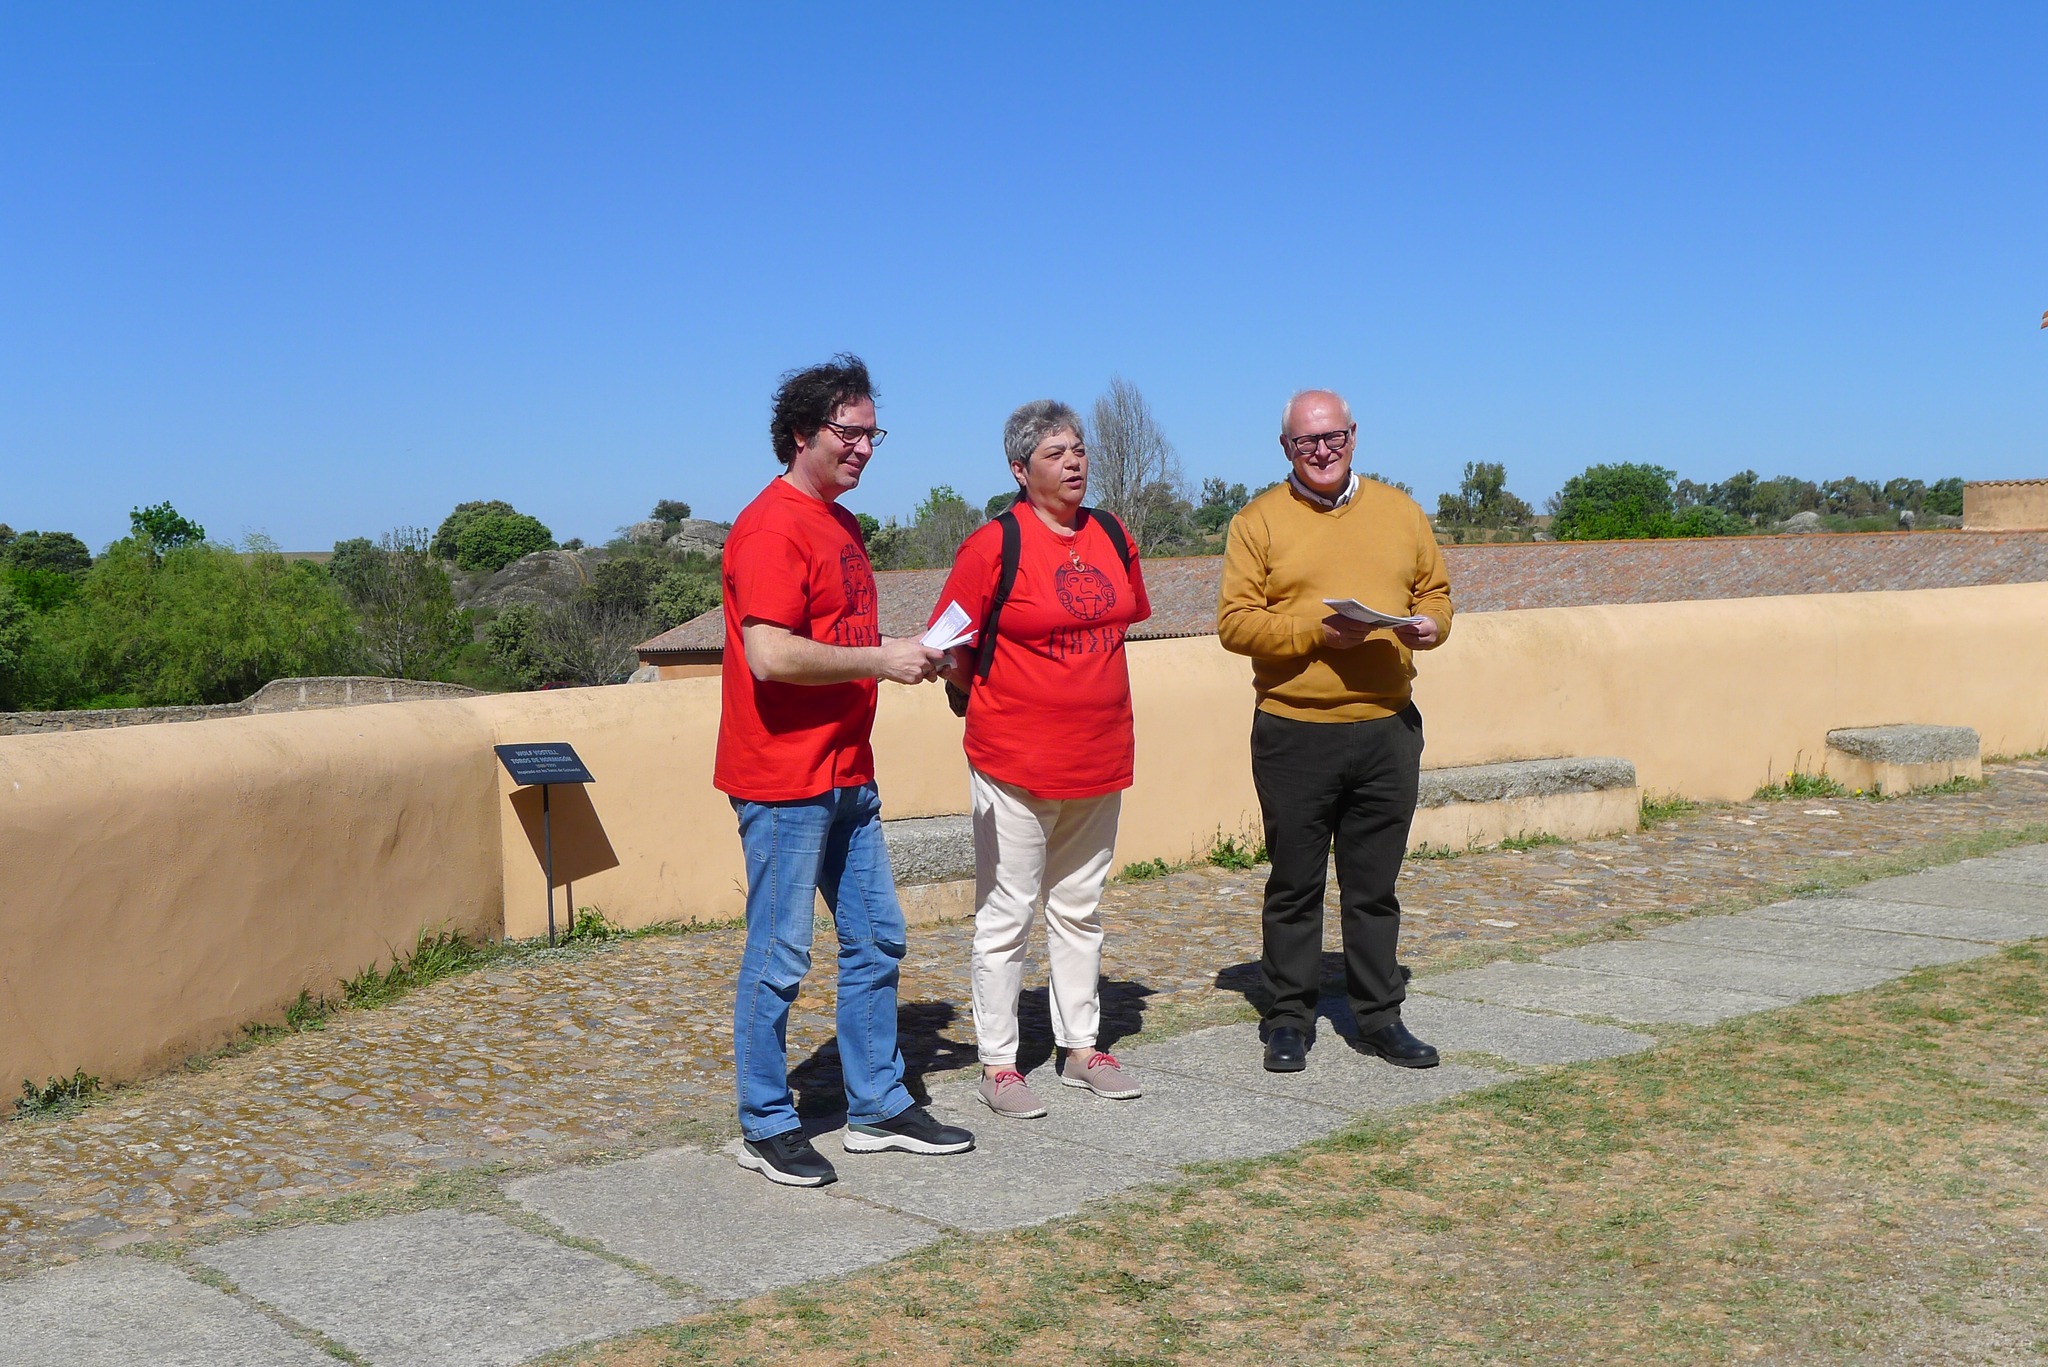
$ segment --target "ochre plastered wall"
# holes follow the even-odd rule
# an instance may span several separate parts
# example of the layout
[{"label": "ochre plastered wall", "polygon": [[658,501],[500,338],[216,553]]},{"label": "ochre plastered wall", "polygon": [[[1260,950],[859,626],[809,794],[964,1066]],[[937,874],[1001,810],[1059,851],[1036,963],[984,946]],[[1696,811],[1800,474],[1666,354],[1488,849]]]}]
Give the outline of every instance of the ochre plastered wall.
[{"label": "ochre plastered wall", "polygon": [[[743,869],[730,805],[709,785],[718,719],[718,680],[703,679],[0,740],[0,1082],[85,1069],[111,1079],[135,1076],[230,1038],[243,1021],[275,1017],[302,987],[319,993],[431,927],[530,937],[545,924],[540,868],[491,744],[568,740],[597,776],[586,796],[604,851],[584,851],[574,898],[624,924],[733,917],[743,909]],[[1821,767],[1828,729],[1912,721],[1976,726],[1988,755],[2048,747],[2048,584],[1567,609],[1464,616],[1444,649],[1421,656],[1418,686],[1431,767],[1563,755],[1617,755],[1634,761],[1644,791],[1739,799],[1792,766]],[[1206,637],[1132,644],[1138,779],[1126,799],[1116,862],[1185,857],[1257,824],[1248,766],[1250,667]],[[883,685],[876,734],[879,784],[890,816],[930,815],[966,809],[960,729],[938,688]]]},{"label": "ochre plastered wall", "polygon": [[329,995],[341,978],[411,948],[422,929],[449,929],[473,936],[497,933],[503,900],[489,736],[461,703],[427,702],[0,740],[0,1084],[85,1070],[110,1080],[137,1077],[236,1038],[243,1023],[277,1018],[302,989]]},{"label": "ochre plastered wall", "polygon": [[1967,483],[1964,487],[1964,524],[1966,529],[1993,531],[2048,529],[2048,479]]}]

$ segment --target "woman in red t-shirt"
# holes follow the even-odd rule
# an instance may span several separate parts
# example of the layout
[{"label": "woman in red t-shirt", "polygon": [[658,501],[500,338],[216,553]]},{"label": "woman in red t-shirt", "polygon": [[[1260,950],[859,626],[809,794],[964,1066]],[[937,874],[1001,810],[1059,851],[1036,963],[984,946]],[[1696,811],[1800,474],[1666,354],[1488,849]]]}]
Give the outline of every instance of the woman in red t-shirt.
[{"label": "woman in red t-shirt", "polygon": [[976,678],[976,647],[957,647],[946,677],[967,692],[965,747],[970,766],[977,867],[972,986],[983,1101],[999,1116],[1029,1119],[1046,1113],[1018,1069],[1018,1004],[1029,933],[1038,903],[1045,905],[1055,1041],[1066,1053],[1059,1080],[1121,1100],[1139,1096],[1137,1081],[1110,1055],[1097,1049],[1102,930],[1098,908],[1114,845],[1122,791],[1131,784],[1134,741],[1124,633],[1151,614],[1135,547],[1121,521],[1083,506],[1089,467],[1081,420],[1071,407],[1044,399],[1019,408],[1004,426],[1005,453],[1021,494],[1014,506],[963,542],[932,620],[956,601],[978,632],[986,624],[1001,576],[1005,519],[1015,523],[1016,579],[997,616],[994,652],[985,678]]}]

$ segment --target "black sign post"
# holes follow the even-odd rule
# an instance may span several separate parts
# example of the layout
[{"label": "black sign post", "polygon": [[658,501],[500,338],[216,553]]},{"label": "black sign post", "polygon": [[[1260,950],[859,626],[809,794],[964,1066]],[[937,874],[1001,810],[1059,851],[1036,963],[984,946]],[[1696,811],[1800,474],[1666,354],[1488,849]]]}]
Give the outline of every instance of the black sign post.
[{"label": "black sign post", "polygon": [[[549,789],[556,783],[589,784],[595,779],[567,742],[496,745],[493,749],[517,787],[540,786],[542,794],[543,836],[547,907],[548,942],[552,948],[556,939],[555,906],[553,896],[553,857]],[[573,900],[571,896],[568,920],[573,931]]]}]

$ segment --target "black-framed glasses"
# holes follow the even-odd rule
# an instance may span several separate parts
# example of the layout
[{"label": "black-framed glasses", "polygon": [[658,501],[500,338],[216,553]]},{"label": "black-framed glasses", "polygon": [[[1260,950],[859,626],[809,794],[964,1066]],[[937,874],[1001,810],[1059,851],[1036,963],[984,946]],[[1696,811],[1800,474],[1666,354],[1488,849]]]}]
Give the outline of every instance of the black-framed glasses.
[{"label": "black-framed glasses", "polygon": [[880,446],[888,432],[880,427],[862,427],[845,425],[825,420],[821,426],[832,430],[841,441],[850,447],[858,444],[861,438],[866,437],[872,446]]},{"label": "black-framed glasses", "polygon": [[1353,429],[1348,428],[1324,433],[1288,438],[1291,448],[1298,455],[1305,457],[1313,455],[1319,444],[1327,445],[1331,452],[1340,454],[1348,448],[1353,438]]}]

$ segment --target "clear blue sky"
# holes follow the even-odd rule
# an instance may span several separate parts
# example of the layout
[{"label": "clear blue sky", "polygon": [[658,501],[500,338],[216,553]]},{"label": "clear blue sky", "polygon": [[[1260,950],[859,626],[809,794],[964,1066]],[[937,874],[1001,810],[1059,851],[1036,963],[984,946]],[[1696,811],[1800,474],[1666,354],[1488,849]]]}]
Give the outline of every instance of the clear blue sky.
[{"label": "clear blue sky", "polygon": [[979,500],[1004,486],[999,424],[1014,404],[1048,394],[1084,405],[1118,372],[1148,395],[1191,477],[1275,478],[1277,411],[1294,388],[1328,384],[1354,399],[1368,465],[1409,481],[1429,505],[1471,459],[1504,460],[1512,489],[1537,502],[1589,462],[1650,459],[1698,480],[1730,474],[2048,476],[2048,6],[1879,5],[927,6],[0,4],[0,521],[111,540],[134,503],[169,499],[220,538],[261,530],[293,550],[438,519],[459,499],[505,497],[567,537],[603,538],[665,496],[726,519],[771,475],[766,400],[779,372],[845,347],[870,360],[892,435],[849,507],[903,515],[938,481]]}]

